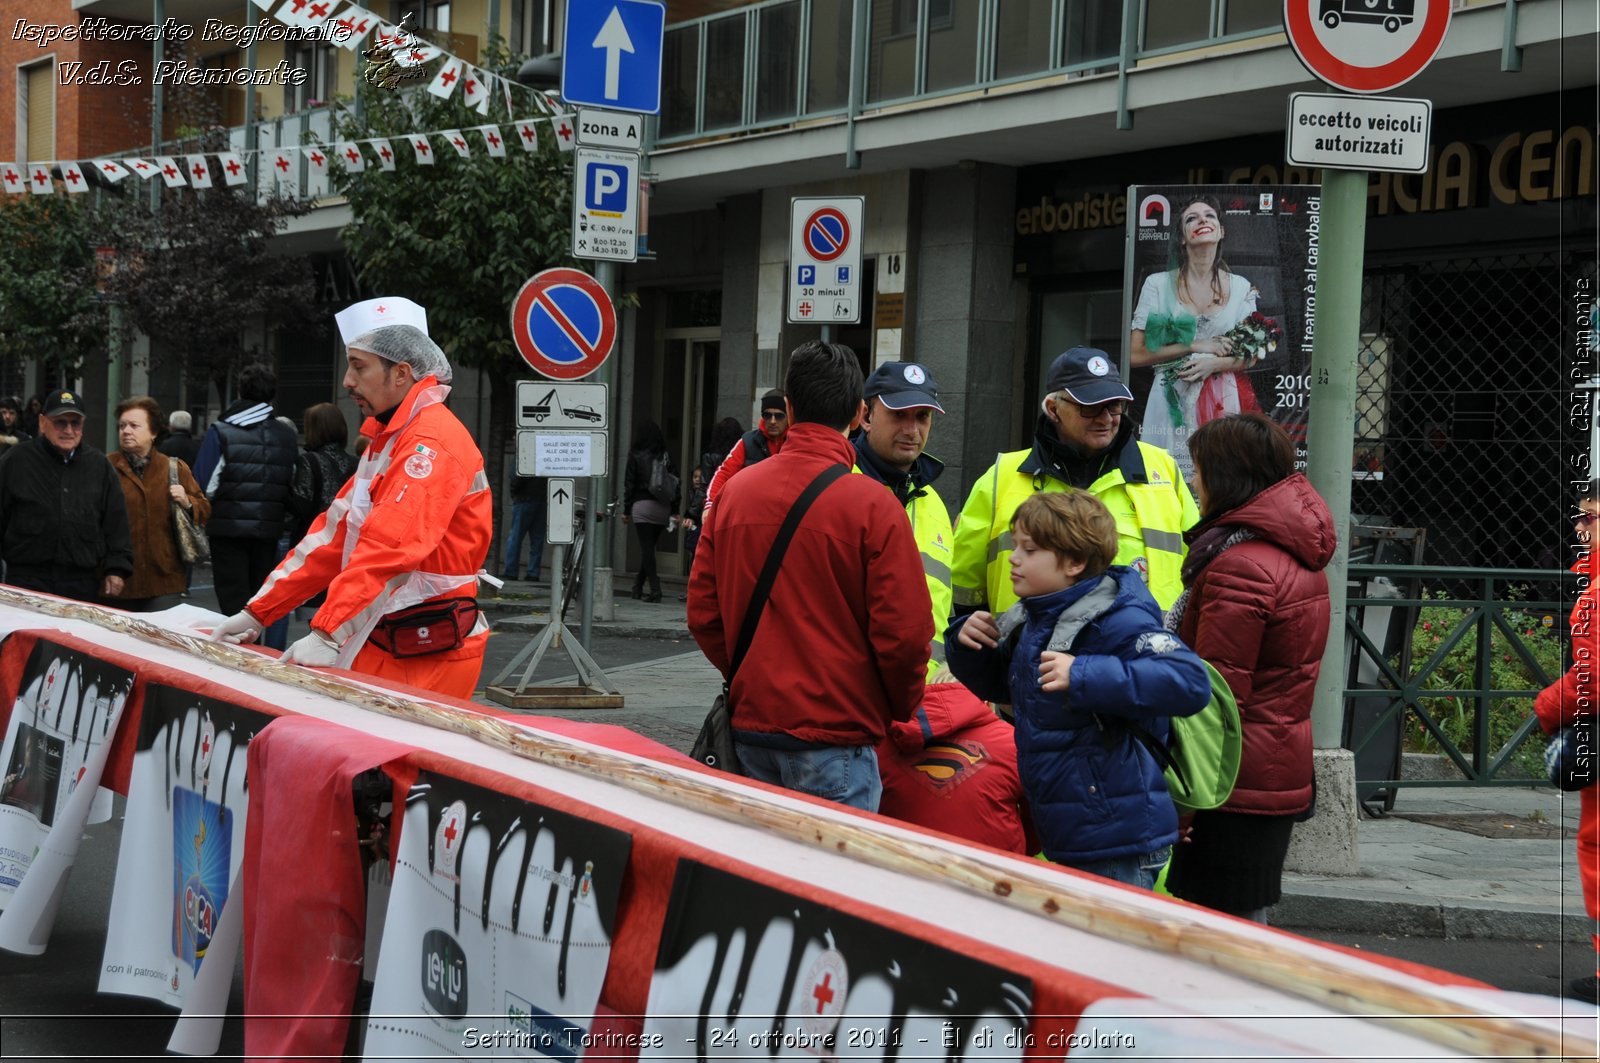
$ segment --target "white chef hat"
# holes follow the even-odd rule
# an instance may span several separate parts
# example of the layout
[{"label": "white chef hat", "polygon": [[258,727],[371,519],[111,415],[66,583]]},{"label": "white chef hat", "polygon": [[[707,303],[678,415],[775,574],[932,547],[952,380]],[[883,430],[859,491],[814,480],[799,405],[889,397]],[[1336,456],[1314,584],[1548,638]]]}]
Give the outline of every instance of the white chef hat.
[{"label": "white chef hat", "polygon": [[427,334],[426,310],[421,306],[403,297],[383,297],[356,303],[335,314],[342,340],[347,346],[355,339],[378,328],[394,325],[412,325]]}]

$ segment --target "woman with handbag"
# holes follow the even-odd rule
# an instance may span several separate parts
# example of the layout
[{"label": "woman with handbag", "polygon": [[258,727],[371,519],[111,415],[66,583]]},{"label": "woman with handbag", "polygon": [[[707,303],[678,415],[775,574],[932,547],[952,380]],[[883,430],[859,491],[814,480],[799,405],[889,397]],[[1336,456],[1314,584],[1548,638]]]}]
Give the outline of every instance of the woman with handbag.
[{"label": "woman with handbag", "polygon": [[177,604],[186,586],[185,561],[180,549],[176,524],[179,512],[196,526],[203,525],[210,515],[210,505],[186,464],[155,449],[156,427],[165,423],[160,406],[149,395],[126,399],[116,407],[119,450],[108,457],[124,492],[133,548],[133,571],[118,597],[107,603],[134,612],[156,611]]},{"label": "woman with handbag", "polygon": [[632,597],[647,602],[661,602],[662,596],[656,553],[659,542],[677,508],[676,489],[666,498],[658,497],[653,487],[657,463],[662,463],[667,475],[676,478],[662,430],[654,421],[644,420],[636,427],[624,472],[624,523],[632,525],[637,533],[641,554],[640,567],[633,582]]}]

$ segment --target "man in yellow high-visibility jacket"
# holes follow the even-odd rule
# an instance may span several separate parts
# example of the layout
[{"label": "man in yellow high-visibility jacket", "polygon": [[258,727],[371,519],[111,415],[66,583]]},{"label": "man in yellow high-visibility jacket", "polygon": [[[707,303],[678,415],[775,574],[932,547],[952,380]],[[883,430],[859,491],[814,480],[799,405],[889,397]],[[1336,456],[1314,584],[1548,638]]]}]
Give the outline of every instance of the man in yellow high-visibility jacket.
[{"label": "man in yellow high-visibility jacket", "polygon": [[978,478],[956,523],[953,574],[954,610],[961,615],[980,608],[999,615],[1017,601],[1009,577],[1012,515],[1024,499],[1039,491],[1088,490],[1106,504],[1117,521],[1119,540],[1114,564],[1131,566],[1141,574],[1162,609],[1170,608],[1182,590],[1180,571],[1186,549],[1182,533],[1199,521],[1198,509],[1169,452],[1137,440],[1137,426],[1126,414],[1133,397],[1104,351],[1077,346],[1057,357],[1051,366],[1033,445],[1029,449],[999,454],[995,464]]},{"label": "man in yellow high-visibility jacket", "polygon": [[885,484],[905,508],[916,540],[932,604],[935,633],[930,646],[929,675],[945,662],[944,634],[952,606],[951,572],[953,529],[946,505],[930,485],[943,472],[943,463],[924,452],[936,412],[943,414],[935,379],[925,366],[913,362],[886,361],[866,380],[863,392],[868,407],[864,430],[855,438],[856,470]]}]

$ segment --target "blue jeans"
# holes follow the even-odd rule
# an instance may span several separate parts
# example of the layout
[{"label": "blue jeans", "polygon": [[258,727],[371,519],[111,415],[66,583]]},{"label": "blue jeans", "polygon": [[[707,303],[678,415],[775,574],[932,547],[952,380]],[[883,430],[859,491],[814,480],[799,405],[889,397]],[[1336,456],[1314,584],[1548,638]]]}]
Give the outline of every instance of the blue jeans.
[{"label": "blue jeans", "polygon": [[1119,882],[1152,891],[1157,877],[1170,858],[1171,846],[1166,846],[1147,854],[1126,856],[1107,860],[1072,863],[1067,866]]},{"label": "blue jeans", "polygon": [[513,503],[511,527],[505,544],[502,578],[515,578],[518,572],[518,564],[522,541],[526,537],[530,544],[526,576],[527,580],[535,580],[539,575],[545,536],[546,502],[544,498],[531,501],[518,501]]},{"label": "blue jeans", "polygon": [[751,778],[853,807],[874,812],[878,810],[882,789],[875,749],[870,746],[845,746],[798,750],[775,749],[736,741],[735,748],[743,770]]}]

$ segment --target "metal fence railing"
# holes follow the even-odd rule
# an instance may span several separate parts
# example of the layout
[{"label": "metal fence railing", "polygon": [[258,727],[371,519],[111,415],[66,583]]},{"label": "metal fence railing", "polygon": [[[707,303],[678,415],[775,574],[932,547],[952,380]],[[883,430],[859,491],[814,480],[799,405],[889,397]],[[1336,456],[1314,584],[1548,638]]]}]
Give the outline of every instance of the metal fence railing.
[{"label": "metal fence railing", "polygon": [[[1351,564],[1350,576],[1363,590],[1350,594],[1347,617],[1350,666],[1346,681],[1347,745],[1356,755],[1357,790],[1406,786],[1523,785],[1543,780],[1543,739],[1533,713],[1533,698],[1566,670],[1570,657],[1567,617],[1577,578],[1569,572],[1525,569],[1488,570],[1429,566]],[[1433,753],[1454,769],[1432,779],[1400,778],[1401,752]],[[1370,611],[1391,610],[1375,631]]]}]

